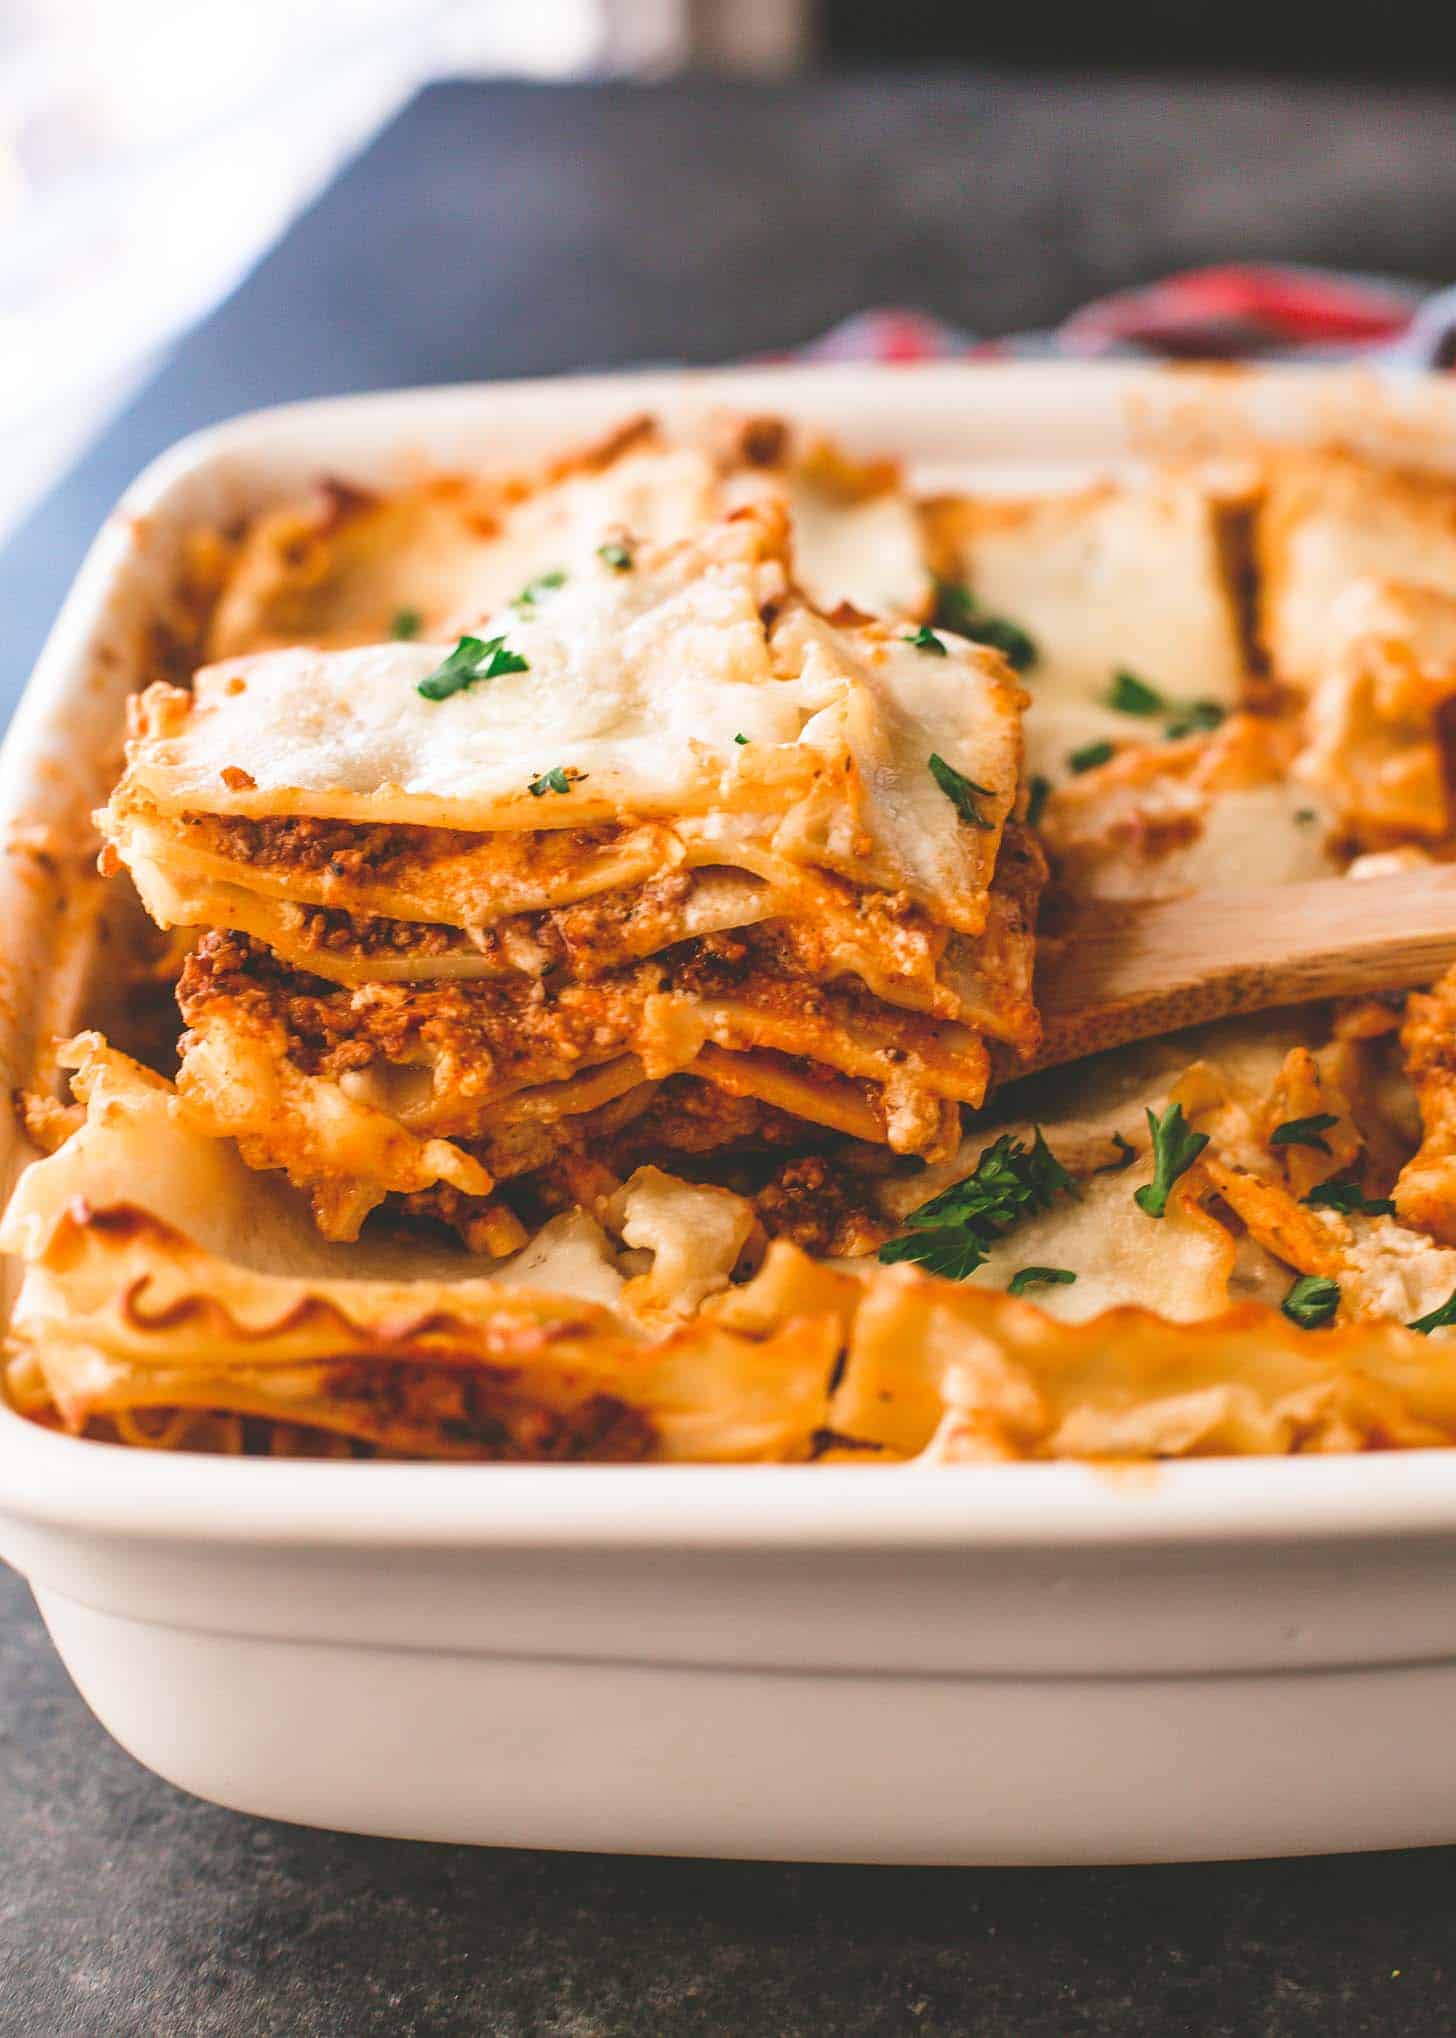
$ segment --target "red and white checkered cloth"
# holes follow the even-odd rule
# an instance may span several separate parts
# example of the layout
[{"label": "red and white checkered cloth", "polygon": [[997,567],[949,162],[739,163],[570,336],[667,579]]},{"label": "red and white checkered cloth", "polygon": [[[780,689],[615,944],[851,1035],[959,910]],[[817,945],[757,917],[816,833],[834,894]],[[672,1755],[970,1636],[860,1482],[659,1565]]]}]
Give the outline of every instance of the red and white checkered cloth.
[{"label": "red and white checkered cloth", "polygon": [[846,320],[803,351],[810,359],[915,362],[964,354],[982,358],[1009,357],[1231,359],[1357,361],[1456,370],[1456,288],[1429,296],[1413,285],[1288,266],[1228,265],[1186,272],[1087,304],[1056,328],[987,341],[915,310],[869,310]]}]

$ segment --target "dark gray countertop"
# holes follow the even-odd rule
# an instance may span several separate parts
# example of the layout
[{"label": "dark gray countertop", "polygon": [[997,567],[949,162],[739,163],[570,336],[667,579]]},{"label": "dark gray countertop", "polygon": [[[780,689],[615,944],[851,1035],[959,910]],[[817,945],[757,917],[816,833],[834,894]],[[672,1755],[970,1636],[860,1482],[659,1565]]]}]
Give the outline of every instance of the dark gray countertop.
[{"label": "dark gray countertop", "polygon": [[144,1773],[91,1720],[55,1658],[16,1578],[0,1573],[0,2032],[7,2038],[492,2038],[831,2038],[1122,2038],[1433,2038],[1456,2027],[1450,1984],[1456,1953],[1456,1850],[1276,1863],[1086,1871],[913,1870],[677,1862],[414,1845],[313,1832],[222,1812]]},{"label": "dark gray countertop", "polygon": [[[1456,277],[1456,97],[1253,85],[979,78],[814,81],[777,91],[699,84],[657,90],[447,86],[425,94],[315,207],[229,303],[197,330],[0,556],[0,710],[9,706],[87,539],[130,474],[182,431],[262,402],[339,390],[669,359],[704,361],[793,344],[866,303],[915,303],[985,334],[1051,320],[1091,293],[1204,260],[1281,256],[1449,280]],[[232,1815],[186,1797],[137,1768],[94,1724],[69,1686],[18,1579],[0,1572],[0,2038],[330,2038],[728,2033],[1076,2038],[1078,2033],[1189,2033],[1204,2038],[1410,2038],[1456,2030],[1456,1850],[1316,1862],[1068,1872],[919,1871],[654,1862],[416,1846],[307,1832]]]}]

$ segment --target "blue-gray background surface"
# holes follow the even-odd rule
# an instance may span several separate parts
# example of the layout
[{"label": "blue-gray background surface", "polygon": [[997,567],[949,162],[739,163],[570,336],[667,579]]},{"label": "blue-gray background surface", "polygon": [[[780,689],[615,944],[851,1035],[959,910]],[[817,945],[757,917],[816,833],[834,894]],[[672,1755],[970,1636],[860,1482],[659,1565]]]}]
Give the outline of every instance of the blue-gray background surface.
[{"label": "blue-gray background surface", "polygon": [[[706,362],[795,344],[866,304],[913,303],[987,335],[1051,321],[1089,295],[1196,262],[1273,256],[1446,281],[1456,278],[1456,97],[1435,92],[980,76],[822,79],[777,90],[697,84],[652,89],[441,86],[417,100],[170,361],[0,555],[0,717],[10,709],[85,545],[127,479],[184,431],[263,403],[340,391],[666,360]],[[440,2038],[764,2033],[1073,2038],[1085,2033],[1196,2034],[1198,2038],[1410,2038],[1456,2031],[1456,1851],[1319,1862],[1088,1872],[895,1871],[644,1862],[420,1847],[315,1834],[239,1817],[188,1799],[140,1770],[106,1738],[70,1689],[17,1578],[0,1572],[0,2035],[9,2038]],[[1379,1775],[1331,1778],[1331,1789],[1380,1789]]]}]

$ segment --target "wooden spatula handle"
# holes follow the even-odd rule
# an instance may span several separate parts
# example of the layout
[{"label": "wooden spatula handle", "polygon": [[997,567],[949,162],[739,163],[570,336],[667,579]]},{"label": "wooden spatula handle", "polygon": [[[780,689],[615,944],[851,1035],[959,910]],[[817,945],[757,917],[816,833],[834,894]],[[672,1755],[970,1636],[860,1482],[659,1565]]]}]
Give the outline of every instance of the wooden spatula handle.
[{"label": "wooden spatula handle", "polygon": [[1039,946],[1036,983],[1045,1036],[1034,1066],[1054,1066],[1107,1047],[1226,1016],[1314,999],[1410,988],[1428,983],[1456,960],[1456,866],[1437,865],[1362,879],[1332,879],[1239,893],[1200,894],[1175,900],[1098,908],[1062,940],[1053,938]]}]

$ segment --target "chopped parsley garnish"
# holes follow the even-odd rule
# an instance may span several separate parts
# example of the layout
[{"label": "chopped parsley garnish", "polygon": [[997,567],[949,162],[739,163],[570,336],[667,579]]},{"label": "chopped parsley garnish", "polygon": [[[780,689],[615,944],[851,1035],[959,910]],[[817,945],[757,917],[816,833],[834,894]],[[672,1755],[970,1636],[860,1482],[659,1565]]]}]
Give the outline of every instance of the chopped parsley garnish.
[{"label": "chopped parsley garnish", "polygon": [[1294,811],[1293,819],[1296,824],[1305,826],[1314,824],[1318,818],[1316,810],[1307,806]]},{"label": "chopped parsley garnish", "polygon": [[394,640],[409,641],[418,637],[423,625],[423,616],[419,610],[406,607],[398,610],[391,621],[391,635]]},{"label": "chopped parsley garnish", "polygon": [[1181,703],[1170,699],[1128,670],[1122,669],[1115,674],[1108,697],[1108,705],[1116,711],[1142,717],[1169,716],[1164,733],[1168,740],[1176,740],[1194,733],[1210,731],[1220,726],[1225,717],[1225,711],[1218,703],[1204,699]]},{"label": "chopped parsley garnish", "polygon": [[966,583],[936,577],[932,621],[937,626],[1000,651],[1016,671],[1026,671],[1037,661],[1038,651],[1035,641],[1025,629],[1008,618],[982,611]]},{"label": "chopped parsley garnish", "polygon": [[980,612],[974,597],[966,583],[936,576],[932,623],[965,637],[971,638]]},{"label": "chopped parsley garnish", "polygon": [[1331,1150],[1322,1135],[1338,1123],[1338,1114],[1322,1113],[1283,1122],[1270,1133],[1270,1146],[1300,1146],[1314,1149],[1328,1155]]},{"label": "chopped parsley garnish", "polygon": [[1165,735],[1171,742],[1195,733],[1206,733],[1218,729],[1226,717],[1226,710],[1218,703],[1204,699],[1196,700],[1177,710],[1173,719],[1167,725]]},{"label": "chopped parsley garnish", "polygon": [[571,782],[565,768],[558,765],[529,782],[528,790],[533,797],[541,797],[548,793],[565,794],[569,793]]},{"label": "chopped parsley garnish", "polygon": [[1331,1209],[1341,1214],[1394,1215],[1396,1206],[1390,1198],[1367,1198],[1356,1181],[1331,1178],[1314,1186],[1301,1200],[1306,1206]]},{"label": "chopped parsley garnish", "polygon": [[878,1259],[885,1264],[908,1262],[921,1266],[925,1272],[953,1281],[964,1281],[985,1262],[987,1241],[968,1225],[944,1225],[923,1229],[889,1241],[879,1248]]},{"label": "chopped parsley garnish", "polygon": [[530,609],[544,595],[555,591],[565,584],[567,576],[564,570],[555,570],[538,575],[532,579],[513,600],[511,607]]},{"label": "chopped parsley garnish", "polygon": [[1407,1327],[1426,1335],[1439,1328],[1456,1325],[1456,1290],[1445,1302],[1426,1314],[1410,1322]]},{"label": "chopped parsley garnish", "polygon": [[945,646],[929,625],[921,623],[913,633],[906,634],[902,640],[923,652],[942,657],[947,655]]},{"label": "chopped parsley garnish", "polygon": [[1171,1188],[1208,1145],[1208,1134],[1190,1132],[1185,1123],[1181,1103],[1173,1103],[1161,1119],[1148,1107],[1146,1115],[1152,1142],[1154,1173],[1152,1182],[1136,1190],[1134,1200],[1147,1216],[1160,1220],[1164,1216]]},{"label": "chopped parsley garnish", "polygon": [[634,560],[631,550],[621,542],[611,541],[597,547],[597,555],[608,567],[617,572],[624,573],[632,569]]},{"label": "chopped parsley garnish", "polygon": [[1078,1278],[1074,1271],[1066,1269],[1033,1265],[1017,1270],[1008,1285],[1007,1292],[1014,1296],[1022,1294],[1029,1288],[1047,1285],[1071,1285]]},{"label": "chopped parsley garnish", "polygon": [[1137,716],[1150,717],[1164,712],[1169,707],[1165,697],[1131,672],[1124,669],[1115,674],[1107,704],[1116,711]]},{"label": "chopped parsley garnish", "polygon": [[1052,789],[1051,781],[1042,774],[1033,774],[1028,781],[1027,824],[1034,827],[1039,824]]},{"label": "chopped parsley garnish", "polygon": [[938,787],[953,804],[962,820],[983,831],[993,831],[994,824],[983,817],[976,803],[977,796],[985,798],[993,797],[990,790],[963,776],[938,755],[933,753],[928,760],[928,768]]},{"label": "chopped parsley garnish", "polygon": [[911,1261],[947,1278],[963,1280],[983,1263],[992,1244],[1026,1213],[1050,1209],[1057,1193],[1078,1194],[1073,1179],[1048,1148],[1039,1127],[1035,1129],[1032,1147],[1006,1133],[983,1151],[974,1172],[910,1213],[905,1221],[909,1232],[880,1246],[878,1257],[884,1263]]},{"label": "chopped parsley garnish", "polygon": [[735,734],[734,739],[735,745],[742,746],[747,746],[750,739],[744,734],[740,732]]},{"label": "chopped parsley garnish", "polygon": [[1126,1140],[1117,1130],[1111,1134],[1112,1143],[1118,1150],[1118,1157],[1094,1170],[1095,1174],[1124,1172],[1137,1157],[1137,1149],[1134,1144]]},{"label": "chopped parsley garnish", "polygon": [[1305,1275],[1296,1279],[1281,1303],[1282,1312],[1302,1329],[1312,1329],[1327,1326],[1333,1319],[1340,1301],[1339,1285],[1328,1277]]},{"label": "chopped parsley garnish", "polygon": [[1107,762],[1115,755],[1114,746],[1110,741],[1100,740],[1081,747],[1068,753],[1066,761],[1070,770],[1079,775]]},{"label": "chopped parsley garnish", "polygon": [[1008,618],[987,614],[978,614],[966,634],[972,640],[999,651],[1015,671],[1024,672],[1035,664],[1039,655],[1035,641],[1023,627]]},{"label": "chopped parsley garnish", "polygon": [[455,648],[437,668],[417,685],[418,694],[432,701],[442,701],[478,682],[493,679],[504,674],[529,670],[528,661],[519,654],[505,648],[505,638],[500,636],[485,640],[467,636],[461,638]]}]

